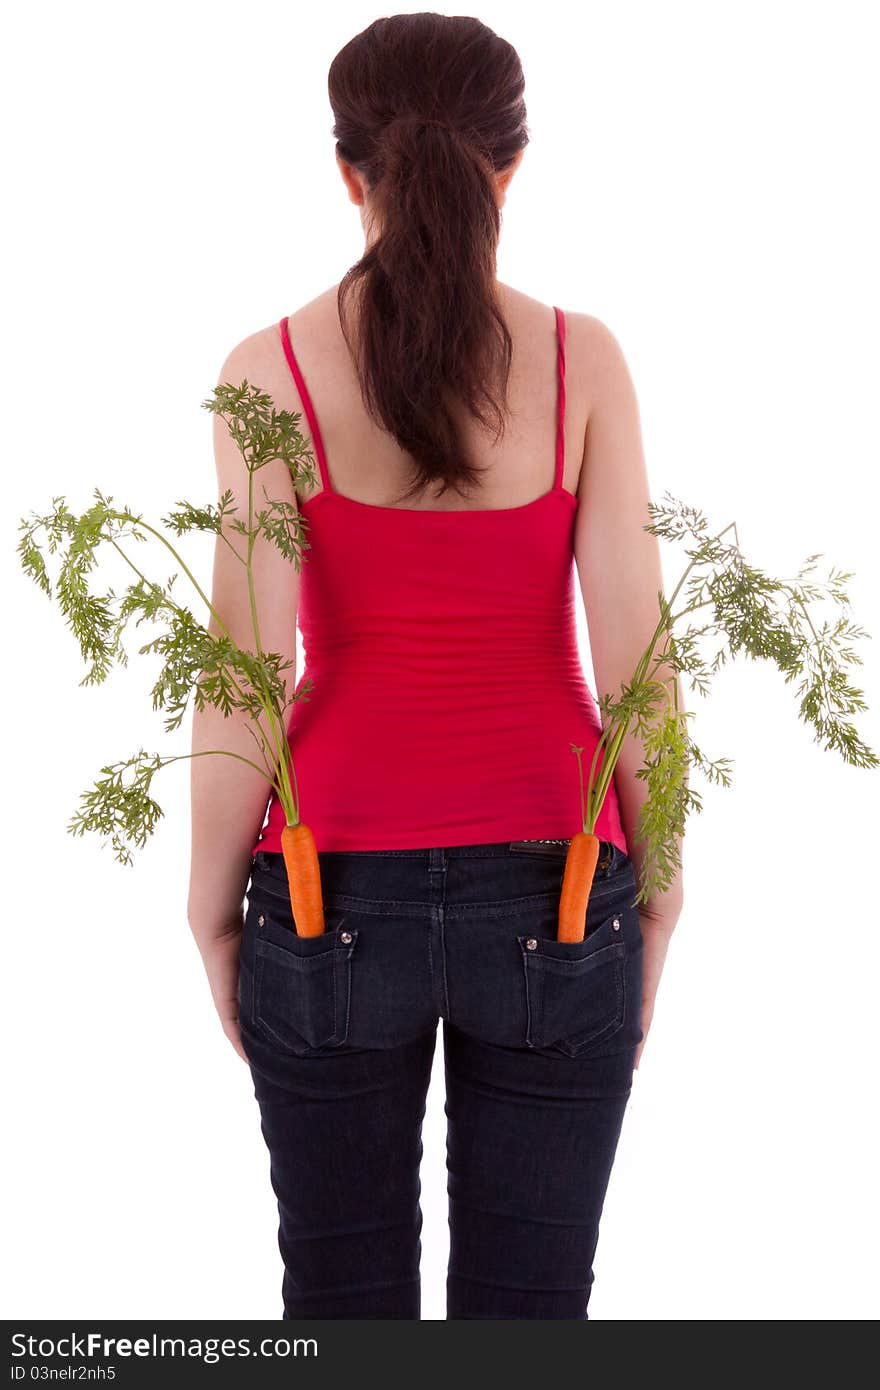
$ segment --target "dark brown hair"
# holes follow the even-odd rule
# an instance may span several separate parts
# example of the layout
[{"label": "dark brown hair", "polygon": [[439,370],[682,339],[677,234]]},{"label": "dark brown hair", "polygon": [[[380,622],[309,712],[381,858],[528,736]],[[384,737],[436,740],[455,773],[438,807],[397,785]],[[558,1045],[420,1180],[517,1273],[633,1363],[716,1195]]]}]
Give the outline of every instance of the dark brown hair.
[{"label": "dark brown hair", "polygon": [[[521,63],[513,47],[476,18],[420,12],[379,18],[341,48],[329,68],[328,87],[338,154],[364,176],[375,216],[374,241],[341,280],[337,298],[342,329],[357,368],[365,407],[414,459],[418,473],[404,495],[407,499],[431,482],[461,490],[477,482],[481,470],[467,458],[453,408],[458,401],[484,426],[494,425],[496,439],[503,435],[513,343],[497,297],[495,274],[500,217],[493,180],[528,143]],[[357,301],[353,327],[345,312],[352,293]]]}]

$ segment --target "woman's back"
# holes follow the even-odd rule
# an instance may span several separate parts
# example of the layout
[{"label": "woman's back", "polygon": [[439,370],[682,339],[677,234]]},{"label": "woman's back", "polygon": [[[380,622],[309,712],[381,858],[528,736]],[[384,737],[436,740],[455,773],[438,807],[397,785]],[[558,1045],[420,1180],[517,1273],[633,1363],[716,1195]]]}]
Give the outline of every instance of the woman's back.
[{"label": "woman's back", "polygon": [[[436,498],[426,494],[405,504],[412,508],[510,507],[534,500],[552,485],[556,441],[557,382],[556,323],[553,308],[496,281],[499,301],[514,342],[508,388],[509,411],[503,437],[496,442],[463,408],[456,412],[465,447],[482,471],[481,487],[470,499],[450,492]],[[316,408],[320,431],[331,466],[333,486],[340,493],[377,506],[393,503],[412,479],[412,461],[391,435],[376,424],[364,406],[357,374],[340,327],[335,285],[288,317],[289,333],[304,380]],[[585,376],[566,384],[564,487],[577,492],[589,406]],[[296,384],[284,362],[279,334],[274,327],[270,333],[285,394],[280,399],[301,409]],[[566,346],[569,356],[573,325],[568,317]],[[299,425],[308,434],[305,415]]]},{"label": "woman's back", "polygon": [[[369,420],[335,315],[335,290],[276,325],[303,433],[311,436],[320,485],[299,503],[309,529],[297,609],[307,662],[298,686],[310,683],[308,699],[296,703],[289,730],[303,814],[320,850],[399,849],[523,839],[566,839],[581,828],[580,789],[572,743],[583,748],[588,768],[600,730],[599,714],[581,669],[576,633],[572,544],[586,411],[567,403],[565,314],[506,291],[501,304],[513,303],[509,424],[499,445],[462,422],[463,434],[486,478],[477,495],[464,499],[454,492],[394,506],[408,481],[406,454]],[[612,785],[595,833],[627,850]],[[258,847],[277,850],[284,818],[276,800]]]}]

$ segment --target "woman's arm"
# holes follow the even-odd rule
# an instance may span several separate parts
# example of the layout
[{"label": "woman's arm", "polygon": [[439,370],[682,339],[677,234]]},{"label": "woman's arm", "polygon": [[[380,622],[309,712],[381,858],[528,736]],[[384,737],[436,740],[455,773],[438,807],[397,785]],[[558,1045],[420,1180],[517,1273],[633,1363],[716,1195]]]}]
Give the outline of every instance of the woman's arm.
[{"label": "woman's arm", "polygon": [[[652,520],[647,507],[650,498],[638,405],[633,382],[618,341],[601,321],[589,315],[571,315],[577,322],[579,358],[590,384],[589,416],[578,492],[579,502],[575,533],[575,558],[585,607],[597,694],[618,694],[623,683],[631,680],[638,662],[651,639],[659,617],[658,594],[664,589],[658,538],[642,529]],[[645,945],[642,1029],[647,1036],[668,945],[684,901],[681,869],[667,889],[639,906]],[[647,784],[635,775],[646,759],[641,742],[632,733],[625,740],[615,767],[614,783],[629,851],[638,876],[643,848],[635,839],[636,820],[647,795]],[[656,675],[672,689],[673,673],[661,664]],[[684,708],[680,681],[675,677],[680,709]]]},{"label": "woman's arm", "polygon": [[[191,762],[191,865],[188,910],[189,923],[204,962],[215,1003],[225,1032],[242,1057],[237,1018],[238,951],[243,919],[243,905],[252,859],[252,849],[261,830],[272,786],[257,770],[229,756],[198,756]],[[254,546],[253,567],[262,651],[277,652],[292,663],[285,676],[289,693],[295,686],[295,640],[300,571],[272,544],[260,536]],[[238,646],[254,652],[255,642],[245,568],[224,540],[218,537],[215,550],[211,604]],[[287,408],[277,392],[290,389],[279,371],[279,348],[267,329],[243,341],[229,354],[220,371],[219,381],[239,386],[243,379],[269,393],[279,408]],[[221,749],[260,764],[259,750],[249,729],[250,717],[236,710],[227,717],[211,706],[193,715],[192,752]],[[214,415],[214,448],[219,496],[229,489],[243,521],[248,515],[248,470],[222,418]],[[290,474],[285,464],[272,461],[254,475],[254,498],[257,509],[268,497],[297,504]],[[227,530],[228,541],[242,554],[245,539]],[[213,618],[209,629],[216,634],[221,628]]]}]

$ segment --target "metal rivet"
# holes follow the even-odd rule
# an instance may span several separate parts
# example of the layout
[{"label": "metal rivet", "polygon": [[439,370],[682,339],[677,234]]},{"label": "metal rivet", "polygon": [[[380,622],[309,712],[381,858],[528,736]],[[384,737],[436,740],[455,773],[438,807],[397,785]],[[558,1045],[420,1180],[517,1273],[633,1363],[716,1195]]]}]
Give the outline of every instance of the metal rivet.
[{"label": "metal rivet", "polygon": [[350,944],[352,940],[352,936],[351,932],[346,930],[340,933],[340,940],[345,944]]},{"label": "metal rivet", "polygon": [[265,919],[263,915],[260,915],[258,919],[258,924],[261,928],[265,923]]},{"label": "metal rivet", "polygon": [[527,949],[531,951],[537,949],[537,940],[534,938],[528,938],[525,943]]},{"label": "metal rivet", "polygon": [[614,931],[618,931],[620,928],[620,921],[619,917],[614,916],[612,923],[612,927]]}]

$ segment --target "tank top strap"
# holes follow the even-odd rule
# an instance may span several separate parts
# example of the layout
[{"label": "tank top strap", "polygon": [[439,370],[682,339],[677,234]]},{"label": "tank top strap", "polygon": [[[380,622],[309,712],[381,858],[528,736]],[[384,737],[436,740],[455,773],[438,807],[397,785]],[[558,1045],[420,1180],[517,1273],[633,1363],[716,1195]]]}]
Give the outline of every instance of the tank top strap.
[{"label": "tank top strap", "polygon": [[557,326],[557,352],[558,374],[557,406],[556,455],[554,490],[562,488],[565,456],[565,439],[564,435],[566,394],[565,330],[566,328],[564,312],[558,307],[554,306]]},{"label": "tank top strap", "polygon": [[293,349],[289,332],[288,316],[284,316],[280,321],[279,325],[284,353],[296,384],[298,393],[306,415],[322,482],[323,488],[329,492],[333,491],[328,472],[326,454],[323,441],[312,401]]}]

